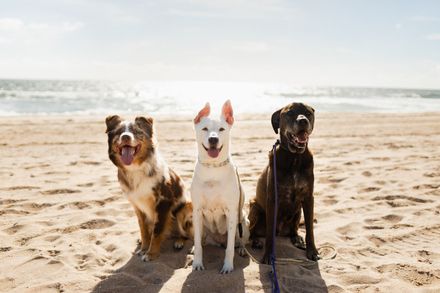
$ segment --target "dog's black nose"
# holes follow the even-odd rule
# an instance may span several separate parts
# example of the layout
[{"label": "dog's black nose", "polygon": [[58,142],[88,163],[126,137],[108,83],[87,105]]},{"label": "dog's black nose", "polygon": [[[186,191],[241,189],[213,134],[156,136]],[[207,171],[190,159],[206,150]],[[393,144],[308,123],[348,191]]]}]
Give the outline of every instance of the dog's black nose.
[{"label": "dog's black nose", "polygon": [[125,133],[121,135],[121,140],[124,142],[130,142],[133,137],[132,136],[132,135]]},{"label": "dog's black nose", "polygon": [[307,118],[303,115],[299,115],[297,119],[297,122],[300,127],[304,127],[308,126],[309,122]]},{"label": "dog's black nose", "polygon": [[209,137],[208,142],[209,140],[209,144],[214,145],[218,143],[219,142],[219,138],[217,137]]}]

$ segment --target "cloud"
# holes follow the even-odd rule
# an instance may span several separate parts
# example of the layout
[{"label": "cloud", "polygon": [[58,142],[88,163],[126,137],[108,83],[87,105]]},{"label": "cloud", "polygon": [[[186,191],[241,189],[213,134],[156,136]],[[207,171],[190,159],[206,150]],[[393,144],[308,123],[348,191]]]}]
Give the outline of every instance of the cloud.
[{"label": "cloud", "polygon": [[279,18],[285,19],[288,15],[289,19],[297,12],[292,10],[287,1],[279,0],[224,0],[220,1],[204,0],[184,0],[185,6],[179,6],[168,9],[165,13],[172,16],[195,18],[230,19],[268,19],[275,14]]},{"label": "cloud", "polygon": [[232,49],[240,51],[249,52],[262,52],[267,51],[269,50],[269,46],[266,43],[262,42],[239,42],[241,43],[232,44],[231,47]]},{"label": "cloud", "polygon": [[440,33],[435,33],[437,34],[430,34],[426,36],[425,35],[425,39],[433,41],[440,41]]},{"label": "cloud", "polygon": [[440,20],[440,18],[438,17],[426,16],[422,16],[418,15],[420,16],[414,16],[409,19],[416,22],[439,22]]},{"label": "cloud", "polygon": [[25,23],[24,21],[18,18],[0,18],[0,31],[13,33],[20,32],[45,32],[58,33],[71,32],[76,31],[84,27],[84,23],[80,22],[72,22],[54,23],[54,24],[34,22]]},{"label": "cloud", "polygon": [[83,28],[84,27],[84,23],[80,22],[64,22],[61,27],[61,30],[65,32],[71,32],[79,30]]},{"label": "cloud", "polygon": [[16,31],[21,29],[24,27],[24,23],[19,19],[15,18],[1,18],[0,21],[0,31]]}]

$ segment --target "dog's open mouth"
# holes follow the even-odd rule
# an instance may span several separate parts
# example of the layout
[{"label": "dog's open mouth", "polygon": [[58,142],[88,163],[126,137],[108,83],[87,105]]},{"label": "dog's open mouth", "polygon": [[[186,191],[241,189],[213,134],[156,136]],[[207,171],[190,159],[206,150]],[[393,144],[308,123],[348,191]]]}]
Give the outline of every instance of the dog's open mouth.
[{"label": "dog's open mouth", "polygon": [[135,156],[138,152],[140,149],[140,145],[135,146],[127,145],[123,145],[123,146],[119,148],[121,158],[122,162],[126,165],[130,165],[133,161]]},{"label": "dog's open mouth", "polygon": [[287,137],[289,141],[289,143],[297,147],[298,148],[305,148],[308,142],[309,137],[309,133],[306,131],[301,131],[296,134],[291,133],[289,132],[287,133]]},{"label": "dog's open mouth", "polygon": [[223,145],[219,148],[218,148],[214,146],[210,146],[209,148],[205,147],[205,146],[203,143],[202,145],[207,152],[210,157],[214,158],[218,157],[218,156],[222,149]]}]

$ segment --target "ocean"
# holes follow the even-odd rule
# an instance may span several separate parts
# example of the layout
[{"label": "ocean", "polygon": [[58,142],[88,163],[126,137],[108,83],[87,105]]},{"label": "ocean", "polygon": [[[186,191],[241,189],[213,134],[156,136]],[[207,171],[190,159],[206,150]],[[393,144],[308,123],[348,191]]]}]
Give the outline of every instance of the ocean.
[{"label": "ocean", "polygon": [[291,102],[305,102],[321,112],[362,112],[385,113],[436,112],[440,110],[440,90],[345,87],[303,87],[285,84],[263,83],[171,81],[118,82],[110,81],[72,81],[50,80],[0,80],[0,116],[41,115],[88,115],[101,114],[106,115],[116,113],[120,114],[129,113],[159,115],[194,114],[208,101],[218,107],[227,99],[231,100],[236,113],[270,113]]}]

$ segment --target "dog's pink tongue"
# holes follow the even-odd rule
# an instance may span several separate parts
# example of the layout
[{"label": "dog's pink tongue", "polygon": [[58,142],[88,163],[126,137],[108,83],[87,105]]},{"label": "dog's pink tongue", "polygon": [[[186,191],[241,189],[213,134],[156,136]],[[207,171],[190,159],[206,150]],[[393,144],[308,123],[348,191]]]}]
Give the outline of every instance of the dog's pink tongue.
[{"label": "dog's pink tongue", "polygon": [[134,158],[135,148],[133,147],[127,146],[122,147],[121,158],[124,164],[126,165],[130,165],[132,162]]},{"label": "dog's pink tongue", "polygon": [[305,132],[301,132],[303,133],[299,133],[297,136],[299,142],[303,143],[307,142],[308,138],[308,134]]},{"label": "dog's pink tongue", "polygon": [[216,158],[219,154],[220,150],[219,152],[219,149],[215,148],[209,148],[208,151],[208,155],[213,158]]}]

